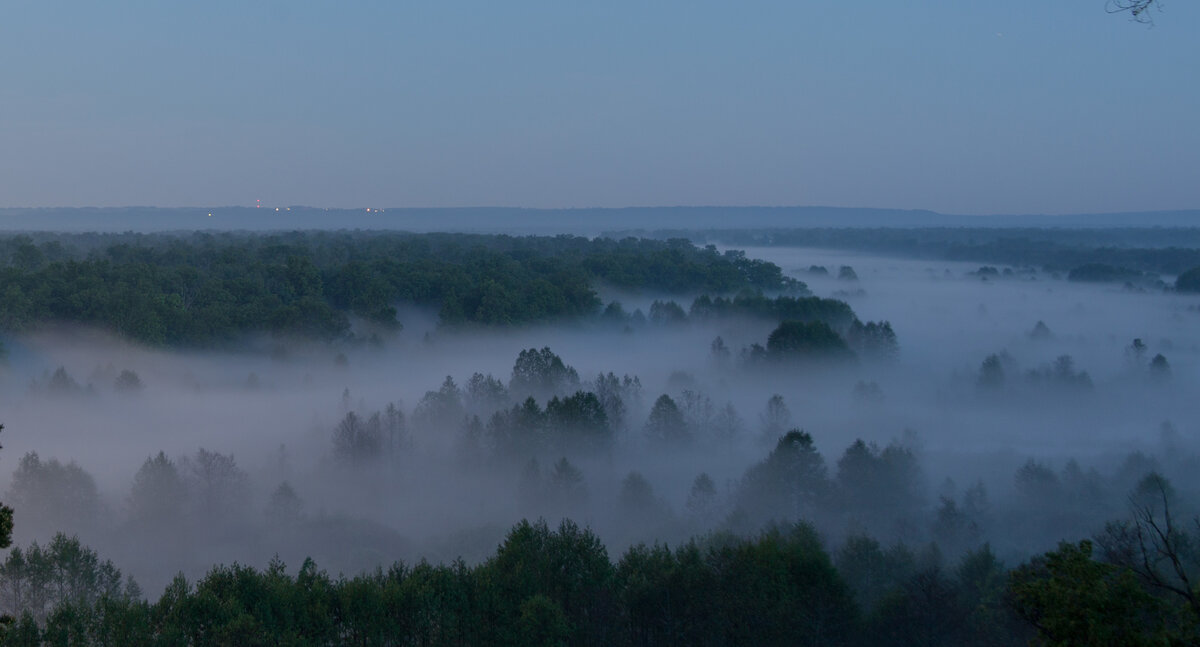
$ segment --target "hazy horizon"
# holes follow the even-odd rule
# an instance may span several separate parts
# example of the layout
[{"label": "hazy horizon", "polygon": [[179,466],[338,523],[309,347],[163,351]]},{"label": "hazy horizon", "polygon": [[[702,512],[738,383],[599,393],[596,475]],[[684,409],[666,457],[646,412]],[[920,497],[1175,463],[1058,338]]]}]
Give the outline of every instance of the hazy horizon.
[{"label": "hazy horizon", "polygon": [[1104,2],[951,6],[924,11],[874,0],[857,4],[695,3],[686,10],[624,2],[576,7],[542,2],[408,6],[382,3],[323,5],[209,3],[200,7],[124,1],[99,5],[19,3],[0,27],[0,56],[10,62],[0,89],[0,202],[11,205],[228,204],[406,206],[522,205],[536,207],[707,204],[781,204],[866,205],[956,213],[1065,213],[1195,208],[1200,202],[1194,169],[1200,168],[1200,91],[1191,80],[1200,7],[1177,2],[1153,11],[1153,28],[1105,12]]}]

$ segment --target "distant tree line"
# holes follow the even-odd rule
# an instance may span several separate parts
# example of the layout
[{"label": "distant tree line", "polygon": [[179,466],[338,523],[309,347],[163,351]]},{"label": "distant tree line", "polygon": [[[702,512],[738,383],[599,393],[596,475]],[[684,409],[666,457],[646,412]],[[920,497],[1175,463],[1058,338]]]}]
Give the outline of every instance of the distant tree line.
[{"label": "distant tree line", "polygon": [[398,327],[396,305],[408,303],[437,309],[442,324],[499,326],[592,316],[601,310],[595,288],[600,284],[636,291],[727,294],[743,290],[804,291],[803,284],[784,276],[778,267],[734,251],[719,253],[714,247],[698,248],[686,240],[592,239],[571,236],[523,237],[491,235],[354,232],[297,232],[273,234],[105,235],[100,234],[13,236],[0,239],[0,327],[14,332],[49,322],[67,322],[98,326],[139,341],[163,345],[201,345],[229,341],[247,333],[266,332],[329,339],[346,335],[354,316],[383,327]]},{"label": "distant tree line", "polygon": [[1091,228],[1087,229],[947,227],[880,228],[818,228],[794,229],[669,230],[622,232],[611,235],[638,235],[658,238],[685,237],[702,244],[712,241],[735,246],[784,246],[859,250],[941,260],[981,262],[1041,268],[1062,273],[1087,264],[1102,264],[1144,273],[1177,274],[1200,265],[1200,228]]}]

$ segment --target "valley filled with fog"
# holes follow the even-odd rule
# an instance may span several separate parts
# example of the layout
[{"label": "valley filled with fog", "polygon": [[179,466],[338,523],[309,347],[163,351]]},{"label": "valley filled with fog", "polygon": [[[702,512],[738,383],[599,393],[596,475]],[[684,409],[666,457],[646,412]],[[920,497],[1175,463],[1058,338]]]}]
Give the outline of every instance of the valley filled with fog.
[{"label": "valley filled with fog", "polygon": [[[595,285],[601,303],[621,306],[589,319],[505,327],[443,326],[435,309],[397,304],[401,328],[329,343],[263,335],[235,348],[197,350],[141,345],[92,328],[63,323],[5,336],[6,360],[0,376],[4,452],[0,456],[19,545],[67,531],[117,564],[155,596],[177,571],[196,579],[218,562],[266,566],[274,555],[293,566],[310,556],[329,572],[355,574],[402,560],[479,562],[489,556],[517,520],[570,518],[593,529],[615,554],[636,543],[677,543],[718,530],[751,535],[771,521],[811,521],[834,555],[848,538],[863,535],[917,547],[935,542],[949,560],[986,543],[1011,565],[1068,540],[1100,533],[1107,521],[1128,515],[1129,494],[1152,472],[1163,474],[1188,501],[1198,489],[1196,390],[1200,374],[1200,298],[1130,285],[1083,283],[1031,268],[872,256],[857,252],[762,246],[745,249],[747,256],[775,263],[817,296],[846,301],[860,322],[889,322],[896,347],[849,344],[855,357],[799,353],[775,360],[768,338],[780,322],[742,314],[704,315],[688,296]],[[832,326],[853,342],[847,321]]]}]

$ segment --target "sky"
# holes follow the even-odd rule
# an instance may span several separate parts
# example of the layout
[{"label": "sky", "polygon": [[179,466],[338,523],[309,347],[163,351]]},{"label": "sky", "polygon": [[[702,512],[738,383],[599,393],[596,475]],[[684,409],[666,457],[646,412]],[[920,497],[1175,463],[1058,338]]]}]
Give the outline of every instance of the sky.
[{"label": "sky", "polygon": [[210,2],[6,0],[0,39],[0,207],[290,205],[341,207],[513,206],[550,208],[691,205],[810,205],[923,209],[966,214],[1111,212],[1200,208],[1200,3],[1167,0],[1149,28],[1105,11],[1104,0],[965,2],[923,7],[880,0],[692,2],[502,2],[298,1]]}]

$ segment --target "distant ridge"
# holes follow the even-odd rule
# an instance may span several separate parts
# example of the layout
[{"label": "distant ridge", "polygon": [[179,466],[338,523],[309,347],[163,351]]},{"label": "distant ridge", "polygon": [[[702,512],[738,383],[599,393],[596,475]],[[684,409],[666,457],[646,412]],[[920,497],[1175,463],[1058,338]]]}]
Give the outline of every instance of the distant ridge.
[{"label": "distant ridge", "polygon": [[777,207],[657,207],[538,209],[502,207],[444,208],[330,209],[294,206],[278,208],[217,207],[162,208],[158,207],[0,208],[0,231],[121,231],[226,230],[375,229],[416,231],[468,231],[535,234],[561,233],[594,235],[604,231],[650,229],[797,228],[1032,227],[1089,228],[1110,227],[1200,227],[1200,210],[1058,215],[999,215],[977,216],[943,214],[926,210],[913,210],[803,206]]}]

